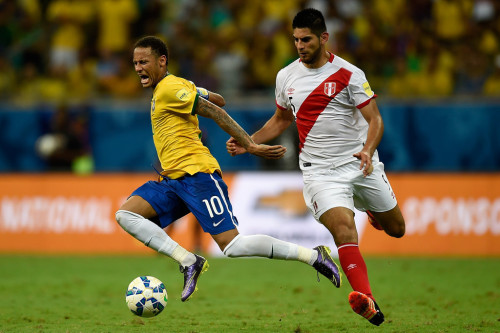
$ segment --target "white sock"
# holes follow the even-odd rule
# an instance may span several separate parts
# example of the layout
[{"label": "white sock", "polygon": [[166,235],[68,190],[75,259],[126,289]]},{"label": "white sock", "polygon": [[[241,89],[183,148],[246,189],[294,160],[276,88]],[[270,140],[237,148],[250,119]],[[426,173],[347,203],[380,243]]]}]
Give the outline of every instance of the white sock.
[{"label": "white sock", "polygon": [[287,242],[265,235],[256,235],[244,236],[239,234],[229,243],[223,251],[224,254],[229,257],[246,257],[253,256],[284,260],[297,260],[312,265],[316,260],[318,256],[318,252],[293,243]]},{"label": "white sock", "polygon": [[147,246],[174,259],[183,267],[191,265],[195,263],[196,257],[191,253],[182,247],[176,242],[170,238],[164,230],[153,222],[145,218],[138,214],[128,211],[122,210],[118,210],[115,215],[117,221],[124,230]]}]

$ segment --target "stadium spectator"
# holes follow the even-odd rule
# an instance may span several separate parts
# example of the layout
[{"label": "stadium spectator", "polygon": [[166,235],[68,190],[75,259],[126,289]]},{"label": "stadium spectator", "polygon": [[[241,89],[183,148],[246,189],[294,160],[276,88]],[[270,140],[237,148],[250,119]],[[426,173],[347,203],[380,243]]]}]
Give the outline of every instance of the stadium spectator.
[{"label": "stadium spectator", "polygon": [[51,33],[50,52],[50,66],[55,67],[63,67],[67,69],[71,69],[78,65],[78,56],[86,41],[86,30],[87,26],[94,18],[94,9],[93,2],[85,0],[54,0],[49,3],[47,10],[47,20],[51,25],[50,29]]},{"label": "stadium spectator", "polygon": [[462,55],[458,58],[456,79],[455,86],[455,93],[464,96],[480,95],[482,91],[490,70],[488,58],[483,54],[477,50],[477,43],[473,43],[471,39],[470,44],[463,44],[459,46],[459,54]]},{"label": "stadium spectator", "polygon": [[[97,67],[98,75],[98,84],[100,91],[108,96],[125,99],[141,97],[142,91],[137,84],[137,75],[134,71],[130,69],[130,58],[125,54],[117,54],[109,58],[108,57],[109,62],[100,63]],[[106,66],[107,63],[110,66]]]},{"label": "stadium spectator", "polygon": [[13,93],[14,89],[12,82],[15,82],[16,75],[16,71],[10,64],[4,55],[4,54],[0,53],[0,98],[7,99]]},{"label": "stadium spectator", "polygon": [[40,83],[39,88],[40,98],[42,102],[47,103],[53,102],[60,103],[64,102],[67,98],[69,93],[68,84],[68,69],[63,66],[53,66],[47,69],[46,74],[40,77]]},{"label": "stadium spectator", "polygon": [[[383,122],[375,101],[375,97],[362,70],[326,50],[329,35],[327,31],[323,15],[318,10],[309,8],[298,12],[293,21],[293,35],[299,59],[278,72],[276,80],[276,100],[277,108],[273,117],[251,137],[257,143],[268,142],[281,134],[296,120],[300,141],[299,161],[304,180],[304,199],[313,216],[328,229],[337,245],[340,263],[354,291],[349,294],[349,302],[353,310],[374,325],[379,325],[385,320],[372,293],[364,260],[358,248],[358,236],[354,219],[354,208],[367,212],[373,226],[393,237],[403,237],[405,230],[405,222],[384,171],[384,165],[379,160],[377,149],[383,134]],[[247,151],[240,143],[238,138],[230,138],[227,143],[227,150],[233,156]]]},{"label": "stadium spectator", "polygon": [[96,1],[98,22],[98,37],[97,46],[98,50],[106,50],[106,52],[117,53],[128,51],[127,49],[130,44],[131,31],[132,25],[139,15],[137,1],[133,0],[101,0]]},{"label": "stadium spectator", "polygon": [[244,84],[244,72],[247,62],[247,56],[245,53],[245,47],[242,47],[241,42],[239,42],[238,32],[235,26],[231,23],[219,28],[219,42],[216,53],[213,60],[215,73],[218,73],[217,82],[218,80],[218,89],[225,95],[234,96],[240,91],[241,91]]},{"label": "stadium spectator", "polygon": [[15,27],[16,7],[15,2],[11,1],[0,1],[0,50],[1,54],[5,54],[9,49],[14,42],[17,36],[15,36]]},{"label": "stadium spectator", "polygon": [[141,23],[142,30],[142,34],[147,35],[155,35],[159,34],[170,37],[169,31],[173,21],[177,15],[178,11],[176,6],[180,4],[175,1],[154,0],[144,1],[142,8],[138,8],[138,12],[140,16],[136,21]]},{"label": "stadium spectator", "polygon": [[44,69],[41,55],[37,52],[25,51],[21,58],[21,64],[20,71],[17,76],[17,80],[15,82],[16,91],[12,100],[17,104],[28,106],[36,105],[41,99],[41,92],[42,72]]},{"label": "stadium spectator", "polygon": [[454,81],[454,69],[452,64],[446,65],[450,62],[449,55],[446,51],[442,50],[440,44],[436,43],[435,46],[435,50],[429,53],[424,65],[421,75],[419,75],[418,82],[421,88],[417,90],[419,96],[436,98],[437,97],[445,97],[450,95],[453,93]]},{"label": "stadium spectator", "polygon": [[483,88],[483,95],[487,96],[496,97],[498,98],[500,95],[500,54],[495,57],[495,64],[493,72],[490,74],[486,80],[485,84]]},{"label": "stadium spectator", "polygon": [[401,98],[418,95],[417,87],[418,83],[418,77],[408,69],[407,60],[405,57],[398,57],[395,61],[395,74],[389,77],[386,91],[389,95],[397,98]]},{"label": "stadium spectator", "polygon": [[80,53],[78,65],[68,71],[68,98],[77,103],[84,103],[88,99],[96,96],[97,85],[96,64],[96,59],[91,54],[91,50],[83,50]]},{"label": "stadium spectator", "polygon": [[181,217],[192,211],[206,233],[210,233],[225,255],[232,257],[245,257],[252,256],[301,261],[312,266],[338,287],[341,283],[338,267],[330,256],[328,247],[321,246],[311,249],[263,235],[240,235],[236,227],[239,223],[233,213],[226,186],[221,176],[221,171],[218,163],[201,141],[198,116],[210,118],[225,131],[237,139],[250,153],[267,158],[281,158],[287,149],[281,146],[256,145],[245,131],[221,108],[225,103],[221,96],[196,87],[193,83],[168,72],[168,51],[164,42],[158,38],[147,36],[138,40],[134,47],[133,58],[134,66],[143,87],[152,89],[151,118],[154,141],[162,168],[160,180],[148,182],[136,189],[116,213],[116,219],[122,228],[144,244],[178,262],[184,275],[184,285],[181,300],[186,302],[197,289],[198,277],[209,267],[206,259],[188,251],[171,239],[163,229]]},{"label": "stadium spectator", "polygon": [[440,41],[449,45],[453,45],[459,41],[459,39],[465,35],[470,21],[472,10],[472,5],[473,1],[469,0],[435,0],[432,7],[434,22],[434,27],[436,34]]}]

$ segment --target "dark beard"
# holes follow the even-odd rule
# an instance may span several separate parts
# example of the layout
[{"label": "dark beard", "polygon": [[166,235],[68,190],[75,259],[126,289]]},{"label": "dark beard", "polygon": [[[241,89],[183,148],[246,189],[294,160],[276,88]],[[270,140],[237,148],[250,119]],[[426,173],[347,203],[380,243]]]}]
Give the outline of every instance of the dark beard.
[{"label": "dark beard", "polygon": [[302,59],[302,62],[306,64],[313,64],[318,61],[321,55],[321,48],[319,48],[311,55],[310,60],[306,60]]}]

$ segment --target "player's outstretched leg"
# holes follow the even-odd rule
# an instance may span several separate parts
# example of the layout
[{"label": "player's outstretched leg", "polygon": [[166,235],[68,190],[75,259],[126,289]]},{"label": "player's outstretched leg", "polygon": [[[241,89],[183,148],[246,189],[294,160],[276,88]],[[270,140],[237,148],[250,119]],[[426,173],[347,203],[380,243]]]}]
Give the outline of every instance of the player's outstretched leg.
[{"label": "player's outstretched leg", "polygon": [[349,302],[354,312],[360,315],[366,319],[374,325],[378,326],[384,322],[384,315],[380,310],[376,302],[365,294],[355,291],[354,291],[349,294]]},{"label": "player's outstretched leg", "polygon": [[195,254],[196,258],[196,262],[189,266],[184,267],[180,266],[180,270],[184,275],[184,286],[183,291],[180,299],[184,302],[190,299],[194,292],[198,289],[197,286],[198,279],[201,274],[208,269],[209,266],[207,260],[201,256]]},{"label": "player's outstretched leg", "polygon": [[314,248],[318,253],[318,259],[314,262],[313,267],[320,273],[326,277],[338,288],[341,286],[342,280],[342,275],[337,264],[334,261],[330,254],[331,250],[326,246],[319,246]]}]

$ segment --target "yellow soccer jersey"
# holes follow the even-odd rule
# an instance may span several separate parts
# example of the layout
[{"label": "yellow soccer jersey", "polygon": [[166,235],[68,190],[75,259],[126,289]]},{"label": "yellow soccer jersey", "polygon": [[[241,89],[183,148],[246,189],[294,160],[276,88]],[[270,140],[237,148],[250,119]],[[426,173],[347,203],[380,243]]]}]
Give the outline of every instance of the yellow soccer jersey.
[{"label": "yellow soccer jersey", "polygon": [[198,119],[194,112],[198,98],[195,85],[189,81],[169,74],[155,86],[151,103],[151,119],[154,142],[163,171],[163,175],[173,179],[179,178],[186,174],[194,174],[198,172],[212,173],[220,170],[220,166],[207,147],[203,145],[200,138],[201,132]]}]

